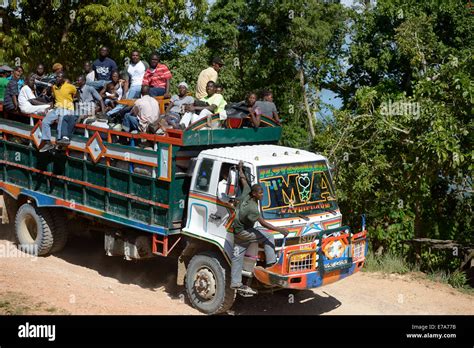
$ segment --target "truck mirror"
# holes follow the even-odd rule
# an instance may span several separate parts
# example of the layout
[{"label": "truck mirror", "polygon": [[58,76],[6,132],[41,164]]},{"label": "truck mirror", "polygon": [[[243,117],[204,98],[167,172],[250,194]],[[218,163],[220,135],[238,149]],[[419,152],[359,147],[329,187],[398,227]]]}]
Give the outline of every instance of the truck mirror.
[{"label": "truck mirror", "polygon": [[238,180],[238,173],[237,169],[234,167],[229,169],[228,177],[227,181],[226,194],[229,198],[233,199],[237,196]]}]

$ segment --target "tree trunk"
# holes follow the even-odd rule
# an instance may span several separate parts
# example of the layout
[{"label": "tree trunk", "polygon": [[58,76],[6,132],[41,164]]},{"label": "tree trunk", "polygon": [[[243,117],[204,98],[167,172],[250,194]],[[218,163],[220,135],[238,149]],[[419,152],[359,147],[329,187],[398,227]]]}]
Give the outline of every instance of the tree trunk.
[{"label": "tree trunk", "polygon": [[306,91],[305,86],[304,72],[302,66],[299,71],[299,75],[300,85],[302,90],[305,109],[307,115],[311,137],[311,139],[314,139],[315,137],[314,118],[310,108]]}]

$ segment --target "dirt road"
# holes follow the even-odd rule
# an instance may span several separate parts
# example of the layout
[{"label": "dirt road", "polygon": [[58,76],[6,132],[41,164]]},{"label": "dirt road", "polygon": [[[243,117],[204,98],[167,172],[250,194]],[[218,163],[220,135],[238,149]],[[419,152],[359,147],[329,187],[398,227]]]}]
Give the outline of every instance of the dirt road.
[{"label": "dirt road", "polygon": [[[173,260],[161,258],[139,262],[129,262],[117,257],[106,257],[99,241],[85,238],[72,237],[65,250],[54,256],[31,258],[17,252],[13,242],[11,226],[0,225],[0,314],[159,314],[163,315],[174,314],[196,315],[200,313],[191,307],[185,297],[183,288],[175,285],[176,266]],[[262,294],[249,299],[238,298],[230,314],[297,314],[301,315],[340,314],[474,314],[474,296],[462,293],[444,284],[436,283],[411,275],[385,275],[374,273],[359,273],[345,280],[317,289],[298,292],[279,291],[273,294]]]}]

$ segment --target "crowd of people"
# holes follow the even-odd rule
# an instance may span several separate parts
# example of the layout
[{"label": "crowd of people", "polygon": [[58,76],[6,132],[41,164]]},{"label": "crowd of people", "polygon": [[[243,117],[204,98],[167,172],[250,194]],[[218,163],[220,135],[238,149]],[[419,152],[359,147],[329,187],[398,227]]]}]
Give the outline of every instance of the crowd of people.
[{"label": "crowd of people", "polygon": [[[258,100],[257,93],[249,93],[245,101],[237,103],[227,103],[222,94],[223,87],[217,84],[218,75],[224,64],[221,58],[215,56],[210,66],[200,72],[193,97],[186,82],[178,83],[178,94],[170,96],[170,86],[173,75],[167,66],[161,63],[159,54],[152,54],[149,63],[141,59],[139,51],[132,51],[127,66],[121,75],[115,61],[109,57],[109,49],[103,46],[99,51],[99,57],[93,62],[84,62],[83,72],[73,84],[68,78],[62,64],[54,63],[51,74],[47,74],[44,64],[38,64],[35,72],[23,79],[24,71],[20,65],[12,69],[7,66],[0,66],[0,99],[6,112],[19,112],[27,114],[45,114],[42,124],[42,146],[40,151],[47,151],[55,147],[51,142],[51,127],[56,121],[58,133],[57,142],[62,145],[68,145],[77,122],[94,122],[100,119],[105,127],[120,131],[145,133],[164,134],[168,128],[185,129],[201,119],[207,119],[205,127],[214,128],[223,127],[229,113],[239,113],[249,117],[247,122],[242,125],[248,127],[260,127],[262,114],[280,124],[280,119],[270,91],[263,92],[262,100]],[[161,96],[169,101],[164,114],[160,113],[160,106],[156,98]],[[135,99],[132,106],[124,105],[129,103],[120,103],[124,99]],[[219,119],[210,117],[219,114]]]}]

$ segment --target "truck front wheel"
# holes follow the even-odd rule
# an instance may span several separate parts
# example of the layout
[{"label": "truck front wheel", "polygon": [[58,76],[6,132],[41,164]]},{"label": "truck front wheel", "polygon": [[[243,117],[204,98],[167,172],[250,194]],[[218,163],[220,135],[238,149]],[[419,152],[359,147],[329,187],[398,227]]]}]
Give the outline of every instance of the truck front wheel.
[{"label": "truck front wheel", "polygon": [[188,265],[186,275],[185,284],[187,295],[193,306],[200,311],[207,314],[217,314],[225,312],[233,305],[235,298],[235,291],[230,288],[230,270],[226,262],[217,253],[209,252],[196,255],[192,258]]}]

